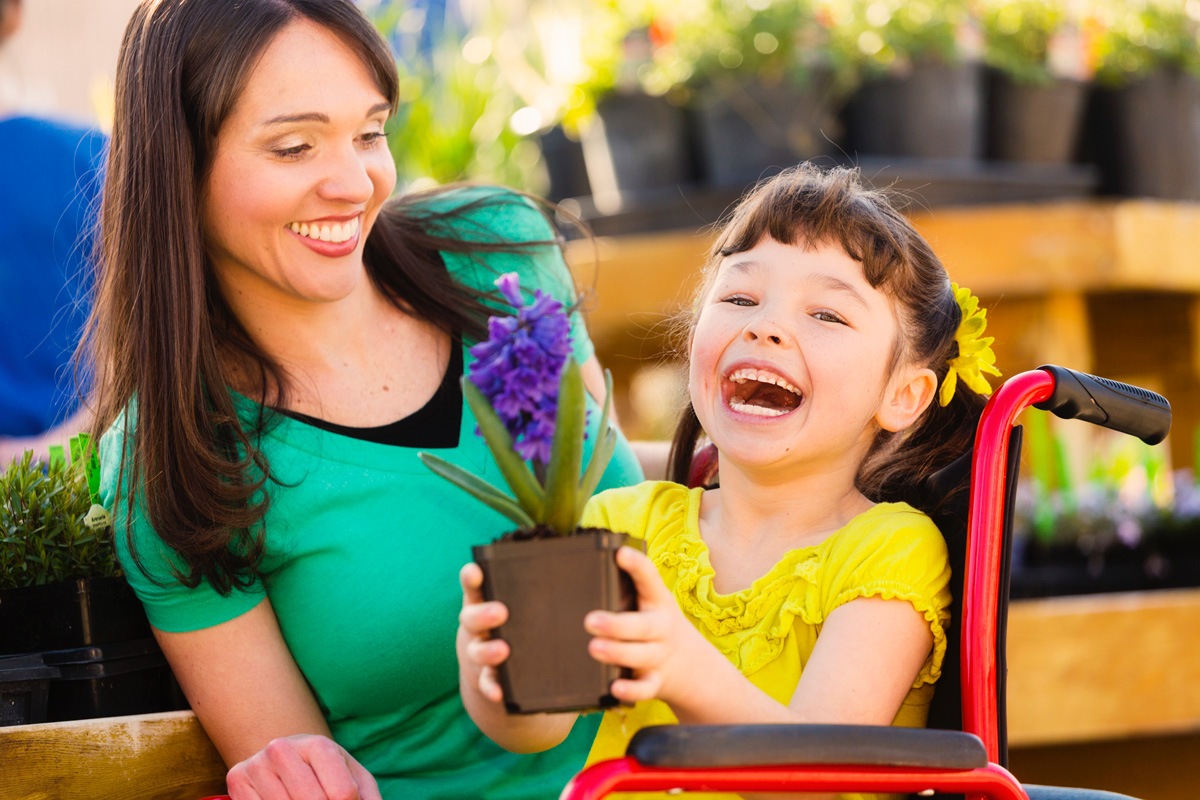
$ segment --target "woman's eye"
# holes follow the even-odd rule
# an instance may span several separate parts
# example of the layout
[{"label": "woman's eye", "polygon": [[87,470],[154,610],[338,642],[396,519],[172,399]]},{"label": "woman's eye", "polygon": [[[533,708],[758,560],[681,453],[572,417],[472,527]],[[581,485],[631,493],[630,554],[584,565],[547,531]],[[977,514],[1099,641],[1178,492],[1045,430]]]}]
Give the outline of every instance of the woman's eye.
[{"label": "woman's eye", "polygon": [[285,148],[274,149],[272,152],[278,157],[285,159],[293,159],[297,158],[311,148],[306,143],[294,146]]},{"label": "woman's eye", "polygon": [[369,147],[386,140],[386,133],[382,131],[365,133],[360,137],[365,146]]},{"label": "woman's eye", "polygon": [[842,324],[846,324],[844,319],[834,312],[826,310],[822,310],[813,313],[813,317],[821,321]]}]

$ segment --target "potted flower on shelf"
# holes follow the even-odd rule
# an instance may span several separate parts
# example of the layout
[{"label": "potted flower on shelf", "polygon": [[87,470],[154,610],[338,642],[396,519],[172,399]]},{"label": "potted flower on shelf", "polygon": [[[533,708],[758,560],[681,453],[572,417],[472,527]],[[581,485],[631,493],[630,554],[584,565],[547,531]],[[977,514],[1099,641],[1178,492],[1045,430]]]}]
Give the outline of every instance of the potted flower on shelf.
[{"label": "potted flower on shelf", "polygon": [[852,54],[863,84],[847,105],[847,138],[852,154],[900,156],[927,159],[977,160],[982,154],[983,96],[980,34],[964,0],[909,2],[902,0],[822,0],[833,14],[838,50]]},{"label": "potted flower on shelf", "polygon": [[27,714],[8,716],[6,724],[88,718],[186,708],[151,631],[144,610],[121,574],[111,541],[112,529],[107,512],[95,502],[98,485],[98,466],[83,434],[72,441],[72,461],[53,455],[46,467],[29,452],[0,474],[0,682],[15,669],[40,667],[48,683],[23,699],[5,691],[8,710],[22,705]]},{"label": "potted flower on shelf", "polygon": [[1088,127],[1096,134],[1093,146],[1104,173],[1106,190],[1116,193],[1179,200],[1200,200],[1200,17],[1194,4],[1164,0],[1109,0],[1096,5],[1094,12],[1102,29],[1097,42],[1097,80],[1105,89],[1095,110],[1096,118]]},{"label": "potted flower on shelf", "polygon": [[510,618],[496,633],[510,645],[511,653],[498,676],[510,714],[608,707],[618,703],[608,689],[623,670],[596,662],[588,653],[583,618],[590,610],[631,610],[637,602],[630,578],[615,565],[615,552],[629,537],[606,530],[578,528],[584,506],[594,491],[613,452],[617,435],[609,425],[611,376],[606,373],[606,399],[590,460],[583,466],[586,417],[585,392],[579,366],[571,357],[570,326],[562,304],[537,290],[531,303],[525,304],[515,272],[495,281],[505,298],[518,314],[490,319],[489,338],[471,349],[475,360],[462,382],[465,400],[476,418],[478,429],[512,495],[431,453],[419,454],[426,466],[513,522],[518,528],[490,544],[475,547],[472,554],[484,573],[484,596],[507,604]]},{"label": "potted flower on shelf", "polygon": [[1072,12],[1064,0],[984,0],[980,15],[985,42],[987,63],[990,67],[988,153],[995,160],[1047,164],[1068,164],[1073,160],[1080,132],[1087,89],[1095,70],[1090,42],[1095,26]]},{"label": "potted flower on shelf", "polygon": [[702,169],[709,184],[741,187],[797,162],[835,154],[841,138],[838,114],[849,74],[831,46],[830,16],[819,15],[812,0],[786,0],[765,4],[751,0],[712,0],[688,5],[691,13],[679,16],[675,29],[674,57],[686,63],[691,87]]}]

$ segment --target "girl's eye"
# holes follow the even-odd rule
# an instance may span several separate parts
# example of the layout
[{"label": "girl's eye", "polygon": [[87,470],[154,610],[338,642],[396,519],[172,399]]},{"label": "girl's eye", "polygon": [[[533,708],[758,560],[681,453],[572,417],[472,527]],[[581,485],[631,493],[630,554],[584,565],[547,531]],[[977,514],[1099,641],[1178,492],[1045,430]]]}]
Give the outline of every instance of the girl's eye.
[{"label": "girl's eye", "polygon": [[822,310],[813,313],[813,317],[823,322],[830,322],[845,325],[846,323],[844,319],[834,312],[826,310]]},{"label": "girl's eye", "polygon": [[744,295],[733,295],[722,299],[722,303],[728,303],[739,306],[753,306],[757,303],[752,299]]},{"label": "girl's eye", "polygon": [[305,151],[309,150],[310,146],[306,144],[303,144],[290,147],[271,150],[279,158],[290,160],[295,159],[302,155]]}]

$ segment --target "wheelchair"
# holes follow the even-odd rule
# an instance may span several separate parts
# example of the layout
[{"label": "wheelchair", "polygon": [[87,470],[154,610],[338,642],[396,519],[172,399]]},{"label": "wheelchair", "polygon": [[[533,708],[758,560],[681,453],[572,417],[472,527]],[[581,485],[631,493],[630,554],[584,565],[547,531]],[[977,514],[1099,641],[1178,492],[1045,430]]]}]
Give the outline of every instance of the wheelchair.
[{"label": "wheelchair", "polygon": [[[1024,786],[1008,771],[1005,707],[1006,660],[1005,647],[1013,515],[1023,430],[1015,420],[1030,405],[1066,419],[1078,419],[1138,437],[1150,445],[1160,443],[1170,430],[1171,414],[1167,399],[1147,390],[1055,366],[1045,366],[1011,377],[991,396],[978,425],[974,449],[936,474],[919,490],[925,501],[913,503],[929,512],[947,540],[953,575],[952,625],[945,663],[960,663],[960,670],[943,669],[926,729],[845,725],[680,725],[648,727],[634,735],[623,758],[597,763],[577,774],[562,794],[562,800],[597,800],[613,792],[641,791],[774,792],[857,792],[927,796],[964,795],[970,800],[1102,800],[1128,797],[1101,791]],[[969,470],[970,490],[942,504],[936,500],[966,479]]]}]

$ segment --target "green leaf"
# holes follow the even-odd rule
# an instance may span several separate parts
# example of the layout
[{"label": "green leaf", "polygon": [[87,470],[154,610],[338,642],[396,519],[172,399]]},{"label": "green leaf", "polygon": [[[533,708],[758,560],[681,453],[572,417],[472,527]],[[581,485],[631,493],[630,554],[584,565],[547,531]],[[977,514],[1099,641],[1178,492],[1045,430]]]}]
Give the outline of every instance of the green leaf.
[{"label": "green leaf", "polygon": [[555,429],[546,481],[546,524],[562,535],[567,535],[577,527],[579,518],[578,489],[582,460],[584,427],[586,418],[583,381],[579,365],[572,359],[567,360],[560,381]]},{"label": "green leaf", "polygon": [[583,508],[594,493],[613,454],[617,438],[616,431],[610,428],[597,435],[598,440],[593,450],[592,458],[579,488],[578,503],[581,515]]},{"label": "green leaf", "polygon": [[610,432],[609,422],[613,392],[613,384],[611,372],[605,368],[605,398],[601,417],[597,430],[597,439],[581,484],[578,503],[581,511],[583,506],[591,496],[610,460],[615,446],[615,433],[613,433],[613,443],[605,450],[604,445]]},{"label": "green leaf", "polygon": [[483,438],[501,473],[522,508],[537,523],[544,522],[545,492],[528,466],[514,450],[512,438],[507,429],[483,394],[467,377],[461,380],[465,400],[473,412]]},{"label": "green leaf", "polygon": [[427,467],[440,476],[448,480],[486,505],[502,514],[520,526],[530,528],[534,527],[533,519],[511,498],[504,494],[500,490],[460,467],[429,453],[419,452],[418,457]]}]

